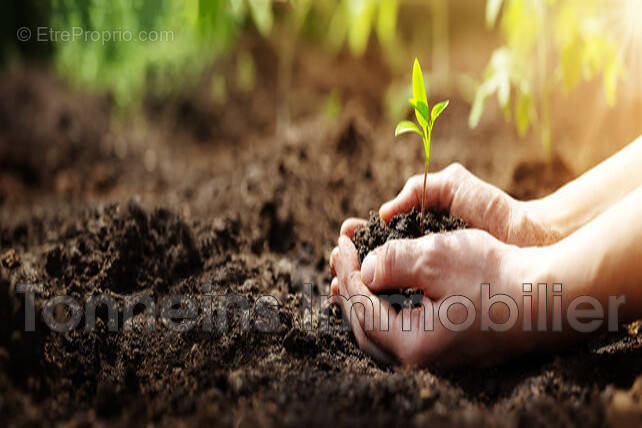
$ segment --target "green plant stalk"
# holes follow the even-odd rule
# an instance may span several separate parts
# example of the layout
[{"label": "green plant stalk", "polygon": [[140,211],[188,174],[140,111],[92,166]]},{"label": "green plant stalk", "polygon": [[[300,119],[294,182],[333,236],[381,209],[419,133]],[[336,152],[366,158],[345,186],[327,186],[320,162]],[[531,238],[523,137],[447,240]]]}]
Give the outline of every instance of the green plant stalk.
[{"label": "green plant stalk", "polygon": [[429,168],[429,163],[430,145],[432,126],[429,126],[427,131],[425,127],[423,129],[425,138],[424,139],[424,146],[426,155],[425,162],[425,166],[422,197],[421,207],[420,228],[420,232],[423,237],[424,231],[424,220],[425,208],[426,192],[427,176]]}]

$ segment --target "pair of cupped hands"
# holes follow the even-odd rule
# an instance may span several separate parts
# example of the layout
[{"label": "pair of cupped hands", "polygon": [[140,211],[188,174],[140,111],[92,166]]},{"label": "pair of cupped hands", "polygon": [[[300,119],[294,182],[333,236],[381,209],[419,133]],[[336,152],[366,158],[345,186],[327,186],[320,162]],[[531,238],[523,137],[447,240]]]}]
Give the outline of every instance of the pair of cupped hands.
[{"label": "pair of cupped hands", "polygon": [[[362,219],[348,219],[342,224],[338,245],[331,253],[330,264],[334,277],[331,284],[332,300],[341,307],[360,348],[377,359],[390,362],[395,360],[407,366],[427,365],[450,366],[472,363],[483,365],[492,364],[512,354],[527,352],[533,344],[517,327],[505,333],[480,331],[478,315],[472,327],[460,332],[453,332],[438,322],[438,307],[443,300],[452,295],[467,296],[479,310],[481,297],[480,284],[490,283],[490,294],[503,293],[513,296],[517,302],[521,301],[522,282],[539,275],[537,260],[547,256],[534,249],[556,242],[560,238],[538,218],[532,202],[517,201],[499,189],[477,178],[459,164],[453,164],[442,171],[427,175],[426,209],[446,210],[453,216],[464,220],[470,228],[446,233],[432,234],[416,239],[392,240],[371,252],[361,264],[352,240],[355,229],[367,222]],[[409,179],[400,193],[392,200],[382,205],[378,212],[385,223],[396,215],[420,206],[423,192],[423,174]],[[422,306],[396,310],[379,294],[392,294],[403,288],[420,289],[424,294]],[[448,312],[449,321],[460,322],[466,317],[465,306],[453,304]],[[507,315],[500,305],[492,305],[490,314],[501,322]],[[433,304],[433,328],[428,330],[430,312],[424,309]]]}]

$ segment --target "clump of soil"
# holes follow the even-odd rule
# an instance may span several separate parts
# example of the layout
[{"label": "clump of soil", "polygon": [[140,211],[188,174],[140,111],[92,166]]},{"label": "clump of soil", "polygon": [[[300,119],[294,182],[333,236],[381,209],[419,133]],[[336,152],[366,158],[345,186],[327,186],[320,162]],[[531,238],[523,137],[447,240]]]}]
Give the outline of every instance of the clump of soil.
[{"label": "clump of soil", "polygon": [[[421,217],[420,211],[414,208],[411,212],[394,216],[390,221],[388,225],[382,220],[376,212],[370,212],[369,221],[367,225],[356,230],[354,237],[354,242],[362,262],[369,252],[382,245],[389,240],[406,238],[413,239],[422,236],[420,227]],[[427,210],[424,217],[424,235],[450,231],[466,228],[467,226],[463,220],[450,216],[448,212],[442,211]]]},{"label": "clump of soil", "polygon": [[[412,239],[421,237],[421,212],[414,207],[411,212],[397,215],[392,218],[387,225],[376,212],[371,211],[367,225],[355,230],[354,242],[359,254],[361,264],[369,252],[382,245],[389,240],[396,239]],[[423,236],[433,233],[439,233],[466,228],[467,224],[463,220],[450,216],[448,212],[444,211],[426,210],[424,217],[424,225]],[[412,307],[420,304],[423,294],[422,290],[411,288],[397,289],[393,294],[400,294],[408,298],[403,306]],[[390,304],[395,304],[394,300],[389,300]]]}]

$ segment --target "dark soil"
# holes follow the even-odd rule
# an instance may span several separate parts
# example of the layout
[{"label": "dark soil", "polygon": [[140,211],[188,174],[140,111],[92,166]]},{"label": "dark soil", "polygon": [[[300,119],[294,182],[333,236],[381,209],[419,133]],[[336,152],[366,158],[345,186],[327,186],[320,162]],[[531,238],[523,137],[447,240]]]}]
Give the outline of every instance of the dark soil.
[{"label": "dark soil", "polygon": [[[382,245],[389,240],[396,239],[412,239],[421,237],[421,211],[413,207],[412,212],[396,215],[386,224],[375,211],[371,211],[367,225],[356,229],[353,240],[359,254],[361,263],[369,252]],[[435,233],[445,232],[465,228],[466,224],[463,220],[455,218],[443,211],[426,210],[424,217],[424,225],[423,236]],[[410,307],[420,305],[423,294],[422,290],[410,288],[396,290],[388,294],[401,294],[407,298],[403,305]],[[389,301],[394,304],[394,300]]]},{"label": "dark soil", "polygon": [[[421,237],[421,215],[420,210],[414,208],[411,212],[394,216],[387,225],[376,212],[371,211],[369,217],[368,223],[364,226],[359,228],[355,231],[354,240],[361,262],[370,251],[382,245],[389,240],[396,239],[412,239]],[[424,217],[424,226],[423,235],[451,231],[464,228],[467,226],[463,220],[452,217],[447,212],[430,210],[426,210]]]},{"label": "dark soil", "polygon": [[[266,115],[254,126],[241,117],[215,121],[211,128],[177,129],[176,123],[209,125],[209,105],[197,103],[197,111],[175,105],[137,121],[110,119],[104,99],[78,95],[47,73],[27,69],[4,74],[0,80],[0,258],[0,418],[3,426],[174,425],[265,426],[382,426],[406,424],[421,426],[605,426],[614,388],[629,389],[642,370],[642,334],[635,325],[572,350],[511,361],[499,367],[440,372],[381,365],[359,350],[351,333],[343,328],[340,313],[318,296],[329,294],[328,257],[343,219],[374,209],[399,191],[406,179],[421,166],[422,148],[416,144],[399,144],[391,151],[391,126],[374,110],[360,116],[347,109],[336,123],[314,113],[295,117],[286,136],[274,136],[274,85],[261,85],[253,96],[254,108]],[[458,159],[479,176],[506,188],[518,163],[531,158],[520,149],[528,144],[508,145],[515,133],[499,114],[472,134],[466,124],[468,105],[453,97],[435,140],[435,171]],[[390,75],[373,51],[366,54],[365,64],[342,57],[331,61],[306,50],[306,58],[296,60],[293,92],[298,100],[319,99],[336,85],[359,105],[378,106]],[[104,292],[118,303],[118,331],[109,331],[110,314],[99,306],[95,330],[87,331],[84,317],[71,333],[49,331],[41,314],[48,298],[65,293],[83,304],[87,296]],[[211,314],[199,304],[195,320],[176,321],[183,331],[177,333],[167,318],[138,305],[126,327],[124,305],[131,296],[149,296],[159,307],[166,297],[180,294],[197,299],[224,295],[242,298],[223,319],[217,305]],[[20,283],[37,283],[35,332],[25,332],[25,296],[16,292]],[[400,219],[386,236],[417,229],[417,215]],[[462,224],[437,214],[435,231]],[[363,93],[356,82],[338,82],[338,75],[368,81]],[[59,305],[52,313],[59,322],[68,318],[69,309]],[[221,131],[227,123],[249,123],[245,129]],[[468,143],[483,135],[485,151]],[[274,296],[276,307],[259,299],[266,295]],[[276,322],[271,329],[264,329],[267,318]],[[256,73],[269,79],[269,70]],[[370,242],[372,248],[385,233]]]}]

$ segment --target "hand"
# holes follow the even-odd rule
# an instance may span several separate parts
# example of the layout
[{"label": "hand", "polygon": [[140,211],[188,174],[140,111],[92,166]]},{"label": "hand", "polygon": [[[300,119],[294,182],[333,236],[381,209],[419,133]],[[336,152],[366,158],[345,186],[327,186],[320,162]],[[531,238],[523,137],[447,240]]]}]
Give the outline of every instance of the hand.
[{"label": "hand", "polygon": [[[527,352],[536,347],[536,340],[521,329],[521,282],[536,282],[546,276],[541,275],[544,257],[541,249],[522,249],[502,243],[484,231],[470,229],[441,234],[435,234],[412,240],[392,240],[369,254],[360,268],[356,248],[347,236],[340,236],[338,246],[331,255],[331,267],[336,276],[331,286],[334,299],[349,319],[360,348],[382,360],[396,359],[406,366],[424,365],[452,366],[470,363],[477,365],[493,364],[511,355]],[[481,283],[490,283],[489,295],[504,294],[510,296],[520,310],[510,312],[516,318],[513,328],[503,333],[481,330],[482,311],[489,311],[490,320],[500,324],[509,319],[508,306],[502,303],[482,308]],[[376,294],[394,294],[398,288],[418,288],[425,293],[419,308],[397,310]],[[468,312],[474,317],[473,324],[464,331],[454,332],[445,327],[439,309],[445,301],[450,322],[459,323],[465,320]],[[462,304],[449,305],[448,297],[457,295],[466,297],[474,306],[466,310]],[[425,326],[430,324],[433,319],[433,331],[425,331]]]},{"label": "hand", "polygon": [[[538,201],[528,202],[517,201],[498,188],[483,181],[476,177],[459,164],[454,163],[440,172],[428,175],[426,187],[426,207],[449,212],[452,216],[461,218],[471,227],[485,230],[501,241],[522,247],[529,246],[542,246],[552,244],[563,237],[551,227],[539,219],[533,206]],[[409,179],[401,192],[392,200],[382,205],[379,211],[380,217],[387,223],[393,216],[410,211],[414,207],[420,207],[423,189],[423,175],[418,175]]]}]

